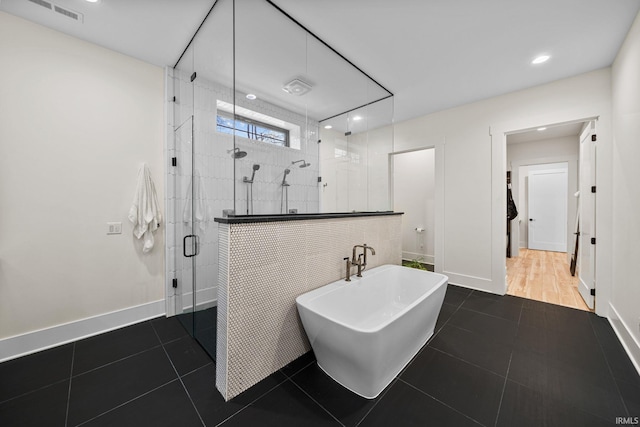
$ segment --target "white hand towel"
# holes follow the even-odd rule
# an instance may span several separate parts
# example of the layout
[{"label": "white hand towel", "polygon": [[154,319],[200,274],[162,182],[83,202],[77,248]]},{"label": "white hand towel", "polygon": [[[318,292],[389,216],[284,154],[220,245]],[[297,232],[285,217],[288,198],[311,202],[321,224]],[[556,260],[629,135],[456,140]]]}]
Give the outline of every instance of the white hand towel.
[{"label": "white hand towel", "polygon": [[[207,201],[204,180],[198,171],[196,169],[195,179],[192,178],[187,189],[185,204],[183,211],[183,221],[186,223],[191,223],[192,219],[192,204],[194,205],[193,218],[201,231],[205,231],[209,223],[212,219],[211,211]],[[193,190],[193,204],[192,201],[192,185],[195,181],[195,186]]]},{"label": "white hand towel", "polygon": [[161,217],[154,184],[152,180],[151,175],[146,163],[143,163],[140,168],[138,174],[137,186],[132,206],[131,206],[128,217],[134,226],[133,233],[137,239],[144,238],[143,253],[147,253],[151,251],[154,245],[154,240],[153,233],[160,227]]}]

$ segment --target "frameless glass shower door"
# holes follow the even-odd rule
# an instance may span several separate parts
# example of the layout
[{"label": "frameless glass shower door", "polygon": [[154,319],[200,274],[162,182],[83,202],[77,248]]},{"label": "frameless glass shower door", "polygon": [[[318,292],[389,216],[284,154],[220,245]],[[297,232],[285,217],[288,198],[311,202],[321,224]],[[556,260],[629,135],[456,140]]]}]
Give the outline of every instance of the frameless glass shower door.
[{"label": "frameless glass shower door", "polygon": [[214,218],[223,216],[223,211],[235,209],[233,180],[235,164],[234,135],[225,134],[216,128],[224,106],[234,105],[233,30],[233,0],[217,0],[195,35],[173,68],[173,116],[175,145],[171,168],[173,176],[173,197],[170,204],[175,210],[173,219],[175,227],[174,240],[170,257],[176,267],[170,272],[175,278],[175,314],[189,332],[215,361],[216,353],[218,262],[218,228]]},{"label": "frameless glass shower door", "polygon": [[171,159],[173,174],[174,197],[173,202],[175,229],[173,258],[175,263],[174,281],[175,297],[175,312],[177,317],[191,336],[195,338],[215,361],[216,337],[215,273],[212,267],[217,261],[217,255],[212,246],[213,211],[210,205],[215,190],[208,185],[212,167],[207,156],[207,146],[210,142],[201,130],[206,124],[206,115],[202,110],[202,94],[197,85],[197,74],[194,61],[195,53],[193,47],[186,51],[178,66],[174,70],[174,155]]}]

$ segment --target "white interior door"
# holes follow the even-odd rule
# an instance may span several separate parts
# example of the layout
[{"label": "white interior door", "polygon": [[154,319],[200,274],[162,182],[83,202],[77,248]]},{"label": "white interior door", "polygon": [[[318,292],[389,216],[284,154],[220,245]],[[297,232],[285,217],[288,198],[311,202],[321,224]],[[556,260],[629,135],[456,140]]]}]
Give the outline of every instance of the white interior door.
[{"label": "white interior door", "polygon": [[582,134],[580,140],[580,193],[579,204],[580,226],[578,263],[579,291],[585,302],[589,308],[594,309],[595,281],[595,267],[596,245],[592,241],[595,237],[595,201],[596,193],[592,192],[592,188],[595,184],[595,171],[596,151],[595,132],[595,125],[592,121]]},{"label": "white interior door", "polygon": [[563,252],[567,252],[567,197],[568,175],[567,169],[551,169],[547,170],[534,170],[529,173],[529,193],[528,202],[529,216],[528,245],[529,249]]}]

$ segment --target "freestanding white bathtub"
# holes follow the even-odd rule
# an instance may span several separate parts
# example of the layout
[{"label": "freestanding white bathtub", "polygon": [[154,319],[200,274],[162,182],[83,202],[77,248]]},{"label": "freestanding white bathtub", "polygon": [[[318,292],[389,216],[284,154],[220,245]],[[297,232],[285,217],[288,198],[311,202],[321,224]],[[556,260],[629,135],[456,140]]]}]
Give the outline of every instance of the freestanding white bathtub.
[{"label": "freestanding white bathtub", "polygon": [[364,272],[361,278],[352,275],[351,282],[340,280],[299,296],[296,300],[302,322],[320,367],[337,382],[361,396],[371,399],[377,397],[400,372],[432,335],[444,299],[448,277],[440,274],[394,265],[383,265]]}]

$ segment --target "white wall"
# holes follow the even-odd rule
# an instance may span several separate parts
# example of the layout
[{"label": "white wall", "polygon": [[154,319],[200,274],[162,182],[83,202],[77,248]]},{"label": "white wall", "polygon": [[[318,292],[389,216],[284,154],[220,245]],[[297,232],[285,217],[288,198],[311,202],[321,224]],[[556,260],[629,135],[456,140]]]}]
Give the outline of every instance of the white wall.
[{"label": "white wall", "polygon": [[[594,117],[599,117],[598,126],[599,139],[598,180],[603,189],[610,188],[611,162],[610,99],[610,68],[597,71],[421,117],[396,124],[394,128],[394,151],[400,151],[423,147],[426,141],[435,141],[436,153],[441,152],[443,168],[442,180],[437,180],[444,194],[443,208],[442,250],[436,240],[436,268],[449,276],[451,282],[503,295],[506,290],[504,248],[506,229],[505,219],[506,203],[505,175],[506,171],[506,133],[518,130]],[[611,198],[604,192],[598,199],[598,228],[603,234],[596,268],[604,299],[608,300],[607,289],[611,282],[610,236],[611,222]],[[436,154],[436,171],[439,166]],[[441,267],[437,266],[441,257]]]},{"label": "white wall", "polygon": [[[157,67],[0,12],[0,172],[0,330],[1,339],[110,312],[147,304],[164,298],[163,281],[164,223],[155,235],[155,246],[151,253],[142,256],[140,242],[134,239],[127,216],[134,194],[138,169],[144,161],[150,166],[160,203],[164,196],[163,171],[163,70]],[[122,235],[106,235],[107,221],[122,221]]]},{"label": "white wall", "polygon": [[612,67],[613,131],[613,207],[614,215],[612,239],[613,277],[613,288],[611,302],[613,323],[640,371],[640,281],[637,266],[640,259],[640,190],[638,186],[640,182],[640,144],[638,138],[640,134],[640,15],[638,15]]},{"label": "white wall", "polygon": [[567,237],[569,252],[573,251],[576,211],[577,213],[577,200],[573,195],[578,189],[578,164],[579,144],[578,135],[559,138],[553,138],[507,145],[507,166],[512,172],[512,192],[519,214],[518,218],[512,223],[512,256],[518,256],[517,246],[515,243],[519,242],[520,247],[527,247],[528,242],[527,238],[528,220],[526,181],[528,174],[523,174],[523,171],[529,171],[528,165],[545,165],[541,168],[545,168],[550,164],[557,162],[566,162],[568,166]]}]

